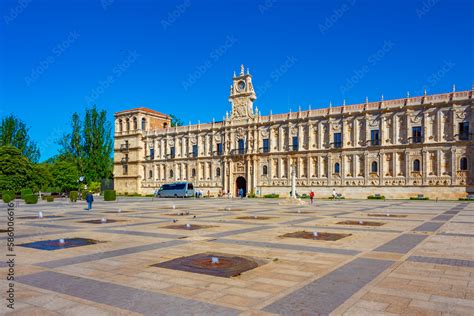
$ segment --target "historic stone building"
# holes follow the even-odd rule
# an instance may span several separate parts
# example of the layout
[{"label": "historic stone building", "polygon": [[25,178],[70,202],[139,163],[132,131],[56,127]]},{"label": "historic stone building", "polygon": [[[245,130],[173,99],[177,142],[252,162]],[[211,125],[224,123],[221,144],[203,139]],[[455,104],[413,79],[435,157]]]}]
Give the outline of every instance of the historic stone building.
[{"label": "historic stone building", "polygon": [[229,192],[235,195],[238,188],[259,194],[278,193],[284,196],[289,195],[292,167],[296,173],[297,193],[302,194],[313,190],[317,197],[329,197],[333,189],[347,197],[365,199],[368,195],[380,194],[390,198],[406,198],[420,194],[433,198],[456,198],[466,196],[466,192],[474,192],[473,90],[412,97],[349,105],[263,116],[253,104],[256,98],[251,75],[242,68],[240,74],[234,76],[229,99],[233,110],[223,121],[185,126],[171,127],[170,116],[145,108],[139,108],[115,113],[115,142],[114,169],[115,187],[118,192],[150,194],[162,184],[177,181],[189,181],[206,194],[216,195],[220,192]]}]

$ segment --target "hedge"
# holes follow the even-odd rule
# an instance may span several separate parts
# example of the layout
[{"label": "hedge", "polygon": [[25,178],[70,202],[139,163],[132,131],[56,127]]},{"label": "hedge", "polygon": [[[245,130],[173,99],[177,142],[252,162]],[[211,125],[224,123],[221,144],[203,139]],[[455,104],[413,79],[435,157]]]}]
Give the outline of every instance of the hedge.
[{"label": "hedge", "polygon": [[8,203],[13,200],[14,200],[15,197],[13,193],[8,191],[4,191],[3,190],[2,195],[3,202]]},{"label": "hedge", "polygon": [[370,195],[372,196],[368,196],[367,199],[380,200],[385,200],[385,196],[377,195]]},{"label": "hedge", "polygon": [[23,189],[20,191],[21,199],[26,199],[24,198],[28,195],[32,195],[33,193],[34,192],[30,189]]},{"label": "hedge", "polygon": [[87,194],[88,192],[89,194],[89,191],[82,191],[81,196],[83,201],[84,199],[85,201]]},{"label": "hedge", "polygon": [[78,192],[76,191],[71,191],[69,194],[69,198],[71,202],[76,202],[78,198]]},{"label": "hedge", "polygon": [[270,194],[266,194],[262,196],[265,198],[279,198],[279,194],[272,193]]},{"label": "hedge", "polygon": [[46,199],[47,202],[54,202],[54,197],[52,196],[47,196]]},{"label": "hedge", "polygon": [[429,200],[429,197],[410,197],[410,200]]},{"label": "hedge", "polygon": [[37,204],[38,200],[38,196],[37,196],[33,194],[28,194],[30,195],[25,195],[24,199],[26,204]]},{"label": "hedge", "polygon": [[104,193],[104,201],[115,201],[116,199],[116,191],[114,190],[105,190]]}]

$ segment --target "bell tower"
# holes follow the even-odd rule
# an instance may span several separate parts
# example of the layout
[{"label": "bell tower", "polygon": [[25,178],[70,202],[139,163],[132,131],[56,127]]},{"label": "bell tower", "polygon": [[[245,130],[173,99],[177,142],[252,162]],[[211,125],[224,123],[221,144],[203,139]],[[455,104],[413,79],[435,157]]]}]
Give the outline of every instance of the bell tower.
[{"label": "bell tower", "polygon": [[254,118],[253,103],[257,98],[253,86],[252,81],[252,77],[249,72],[248,67],[246,75],[245,72],[244,65],[241,65],[240,75],[238,76],[234,73],[233,79],[233,83],[230,88],[230,92],[229,101],[232,106],[231,119],[245,119]]}]

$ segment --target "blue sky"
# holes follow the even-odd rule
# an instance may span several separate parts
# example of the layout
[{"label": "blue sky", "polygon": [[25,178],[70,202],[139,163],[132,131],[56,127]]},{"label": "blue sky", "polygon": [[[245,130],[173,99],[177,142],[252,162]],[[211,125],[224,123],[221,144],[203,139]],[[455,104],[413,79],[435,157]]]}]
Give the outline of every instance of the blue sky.
[{"label": "blue sky", "polygon": [[341,104],[345,98],[347,104],[364,102],[366,96],[371,100],[405,97],[408,90],[412,95],[422,93],[425,86],[429,93],[448,92],[455,83],[458,91],[470,89],[473,82],[473,2],[469,0],[379,1],[358,0],[328,1],[293,0],[251,0],[205,1],[189,0],[167,1],[137,0],[73,0],[69,1],[21,0],[1,0],[0,8],[0,115],[15,114],[30,126],[32,139],[39,143],[43,161],[57,152],[55,140],[69,129],[70,116],[75,111],[83,112],[86,107],[93,104],[108,111],[111,120],[115,111],[141,106],[176,115],[186,122],[220,120],[231,107],[227,100],[233,72],[243,63],[250,68],[258,97],[256,104],[262,113],[280,113],[307,107],[317,108]]}]

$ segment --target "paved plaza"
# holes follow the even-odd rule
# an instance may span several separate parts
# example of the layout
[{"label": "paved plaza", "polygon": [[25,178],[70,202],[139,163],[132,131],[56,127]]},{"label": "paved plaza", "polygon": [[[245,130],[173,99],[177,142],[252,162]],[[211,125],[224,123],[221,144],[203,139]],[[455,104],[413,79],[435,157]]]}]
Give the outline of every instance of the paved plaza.
[{"label": "paved plaza", "polygon": [[[92,212],[84,211],[85,202],[72,203],[58,200],[52,203],[41,202],[37,205],[18,205],[15,209],[16,256],[15,263],[15,315],[306,315],[472,315],[474,308],[474,203],[463,202],[390,200],[384,201],[355,200],[317,201],[316,205],[296,206],[286,204],[280,199],[179,199],[121,198],[116,202],[96,201]],[[225,257],[247,258],[255,265],[239,275],[230,277],[196,272],[177,259],[201,254]],[[62,239],[83,238],[99,241],[95,244],[54,250],[44,250],[19,245],[40,241]],[[0,266],[3,276],[8,272],[3,258]],[[7,287],[6,278],[2,276],[2,293]],[[296,232],[306,232],[306,238],[297,238]],[[9,313],[3,301],[0,314]],[[6,238],[4,234],[0,246],[6,250]],[[1,227],[6,227],[6,219],[3,215]],[[40,210],[45,218],[35,218]],[[338,240],[324,240],[326,235]]]}]

